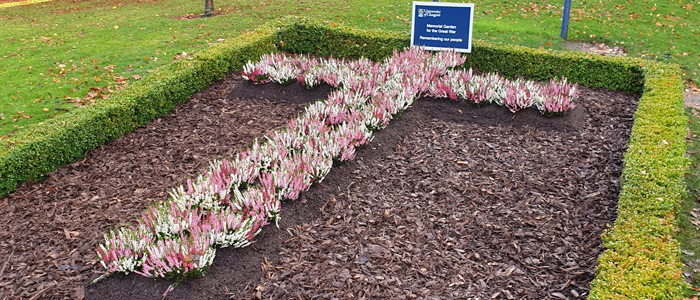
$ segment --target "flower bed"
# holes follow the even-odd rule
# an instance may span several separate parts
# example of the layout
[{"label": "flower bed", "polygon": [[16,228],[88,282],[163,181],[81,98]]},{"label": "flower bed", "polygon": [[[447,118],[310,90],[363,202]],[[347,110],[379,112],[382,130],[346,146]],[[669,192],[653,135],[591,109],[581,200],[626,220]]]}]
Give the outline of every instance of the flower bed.
[{"label": "flower bed", "polygon": [[380,64],[364,59],[349,62],[334,59],[314,60],[307,57],[287,57],[283,55],[265,55],[258,64],[250,63],[244,67],[244,77],[252,81],[286,83],[297,80],[311,88],[323,82],[337,88],[327,99],[310,105],[303,115],[290,121],[285,130],[274,132],[262,143],[255,142],[251,148],[232,159],[212,162],[208,172],[174,190],[167,202],[144,211],[136,226],[118,228],[105,235],[105,243],[99,246],[97,253],[108,274],[116,272],[135,272],[144,276],[160,278],[200,276],[213,261],[216,247],[242,247],[250,244],[268,220],[277,221],[282,199],[295,199],[314,182],[321,181],[330,170],[334,160],[343,161],[353,159],[356,147],[369,143],[372,138],[372,131],[385,128],[393,116],[404,110],[423,92],[433,97],[462,98],[475,104],[497,103],[507,107],[513,112],[536,104],[543,114],[561,114],[574,107],[572,100],[576,95],[576,87],[570,84],[553,82],[543,87],[529,81],[508,81],[496,75],[478,76],[469,71],[449,69],[464,63],[464,58],[453,52],[442,52],[434,56],[416,47],[394,55]]},{"label": "flower bed", "polygon": [[[614,226],[602,236],[606,249],[600,257],[590,299],[680,299],[688,286],[682,279],[679,247],[673,236],[678,203],[684,192],[684,177],[688,160],[684,157],[686,116],[683,111],[683,103],[681,73],[677,66],[653,61],[534,49],[475,41],[473,52],[468,56],[465,65],[487,72],[497,72],[508,78],[520,76],[542,81],[564,76],[572,82],[594,89],[602,88],[641,95],[632,133],[625,157],[617,219]],[[393,51],[409,44],[409,38],[404,33],[375,30],[362,30],[312,19],[290,16],[273,21],[237,38],[219,44],[194,56],[192,61],[179,61],[158,70],[105,103],[89,108],[76,115],[66,115],[48,121],[40,128],[33,128],[11,137],[0,151],[0,194],[9,194],[21,183],[32,179],[38,181],[57,168],[82,159],[92,150],[131,131],[168,112],[177,104],[230,72],[239,72],[248,60],[275,50],[329,56],[355,58],[362,56],[381,61]],[[36,234],[53,241],[62,240],[59,245],[74,255],[95,242],[92,238],[63,240],[69,236],[61,222],[51,222],[56,215],[44,216],[34,203],[48,204],[63,198],[59,204],[65,206],[64,217],[75,219],[69,212],[84,214],[82,210],[86,205],[94,210],[117,209],[114,213],[98,214],[115,223],[120,220],[119,202],[109,202],[105,199],[86,198],[74,189],[58,198],[54,197],[55,184],[47,183],[30,183],[5,199],[13,205],[0,206],[4,214],[12,215],[12,206],[28,212],[33,210],[33,228],[55,228]],[[27,298],[56,282],[72,282],[71,286],[51,289],[49,293],[65,296],[82,279],[90,277],[93,255],[87,255],[85,264],[77,263],[79,273],[54,274],[36,279],[28,275],[51,273],[55,255],[36,254],[34,263],[11,253],[13,248],[7,246],[0,251],[8,260],[8,268],[14,264],[28,262],[28,267],[16,273],[27,277],[13,279],[7,291],[19,286]],[[13,228],[26,225],[9,218],[4,224],[7,243],[35,248],[37,239],[30,239],[16,233]],[[134,184],[132,189],[123,186],[117,198],[128,198],[136,202],[143,196],[137,190],[145,187]],[[148,194],[161,189],[147,188]],[[21,218],[30,222],[25,213]],[[56,182],[52,174],[49,182]]]}]

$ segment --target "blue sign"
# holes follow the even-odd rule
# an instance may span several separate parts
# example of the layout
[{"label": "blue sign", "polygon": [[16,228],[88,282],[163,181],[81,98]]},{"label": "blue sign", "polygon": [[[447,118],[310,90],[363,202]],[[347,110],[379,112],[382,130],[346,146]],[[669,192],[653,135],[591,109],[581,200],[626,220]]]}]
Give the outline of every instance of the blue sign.
[{"label": "blue sign", "polygon": [[474,10],[474,4],[470,3],[416,2],[413,2],[412,13],[411,42],[411,46],[421,46],[428,50],[454,50],[460,52],[471,52],[471,47],[472,29]]}]

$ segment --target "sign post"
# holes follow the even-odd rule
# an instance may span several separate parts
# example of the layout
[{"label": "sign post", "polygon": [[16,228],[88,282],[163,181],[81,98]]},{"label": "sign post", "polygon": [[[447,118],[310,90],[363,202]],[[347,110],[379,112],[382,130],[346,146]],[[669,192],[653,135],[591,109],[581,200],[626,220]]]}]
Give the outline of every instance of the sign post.
[{"label": "sign post", "polygon": [[563,11],[563,15],[561,31],[560,35],[562,39],[567,39],[569,20],[570,10],[571,4],[571,0],[565,0]]},{"label": "sign post", "polygon": [[473,23],[474,8],[474,4],[468,3],[428,2],[413,2],[412,11],[411,38],[411,46],[421,46],[428,50],[454,50],[458,52],[471,52],[472,27]]}]

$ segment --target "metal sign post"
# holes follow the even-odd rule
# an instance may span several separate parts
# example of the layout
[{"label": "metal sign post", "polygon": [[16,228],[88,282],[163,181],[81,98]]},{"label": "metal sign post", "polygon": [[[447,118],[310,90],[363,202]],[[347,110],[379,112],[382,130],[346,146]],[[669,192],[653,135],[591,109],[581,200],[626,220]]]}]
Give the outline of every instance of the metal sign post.
[{"label": "metal sign post", "polygon": [[561,34],[560,33],[561,38],[566,39],[567,39],[568,28],[569,22],[570,9],[571,5],[571,0],[565,0],[563,12],[563,17],[562,21]]}]

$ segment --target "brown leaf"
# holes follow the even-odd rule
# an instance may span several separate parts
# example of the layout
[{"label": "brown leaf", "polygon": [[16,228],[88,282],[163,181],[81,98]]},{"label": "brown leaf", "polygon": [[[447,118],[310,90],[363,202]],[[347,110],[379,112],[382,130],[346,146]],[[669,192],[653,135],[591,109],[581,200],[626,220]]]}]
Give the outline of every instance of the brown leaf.
[{"label": "brown leaf", "polygon": [[114,78],[115,80],[118,84],[125,84],[128,80],[124,77],[120,76],[118,76]]},{"label": "brown leaf", "polygon": [[695,92],[696,92],[700,91],[700,90],[696,84],[692,83],[689,84],[689,85],[691,89]]},{"label": "brown leaf", "polygon": [[132,75],[132,79],[133,78],[136,80],[140,80],[142,77],[140,75],[134,74],[136,75]]},{"label": "brown leaf", "polygon": [[74,291],[72,297],[73,299],[80,300],[84,299],[85,295],[85,291],[83,286],[78,286]]}]

